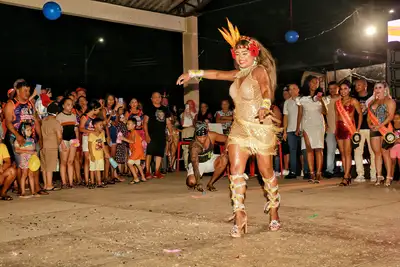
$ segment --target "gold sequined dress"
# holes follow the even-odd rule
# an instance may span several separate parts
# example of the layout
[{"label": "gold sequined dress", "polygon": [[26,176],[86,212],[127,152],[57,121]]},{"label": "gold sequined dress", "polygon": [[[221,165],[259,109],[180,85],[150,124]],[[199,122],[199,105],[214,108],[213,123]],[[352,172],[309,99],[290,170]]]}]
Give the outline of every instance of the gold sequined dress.
[{"label": "gold sequined dress", "polygon": [[245,150],[251,154],[274,155],[276,154],[277,134],[279,132],[279,128],[274,125],[270,119],[265,119],[262,125],[257,117],[258,112],[262,104],[263,100],[259,84],[252,76],[252,71],[258,66],[254,66],[250,71],[250,73],[243,79],[241,85],[239,75],[230,88],[230,95],[235,103],[234,119],[228,139],[228,146],[234,144],[239,145],[241,149]]}]

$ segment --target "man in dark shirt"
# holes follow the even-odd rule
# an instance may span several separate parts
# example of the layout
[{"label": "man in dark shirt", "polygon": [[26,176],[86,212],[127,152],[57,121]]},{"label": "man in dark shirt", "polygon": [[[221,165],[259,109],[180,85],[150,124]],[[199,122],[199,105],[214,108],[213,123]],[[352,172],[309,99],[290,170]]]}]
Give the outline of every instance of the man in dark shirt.
[{"label": "man in dark shirt", "polygon": [[168,127],[169,134],[173,134],[172,127],[170,116],[171,116],[169,111],[166,107],[161,105],[162,98],[160,93],[154,92],[151,97],[152,105],[148,106],[145,110],[144,114],[144,128],[146,140],[148,144],[146,152],[146,178],[151,178],[153,177],[150,171],[150,166],[152,157],[155,157],[155,172],[154,177],[159,178],[164,178],[160,171],[161,162],[163,157],[164,157],[166,144],[166,127]]},{"label": "man in dark shirt", "polygon": [[355,180],[357,182],[365,182],[365,177],[363,161],[363,156],[365,140],[367,142],[370,155],[370,174],[371,182],[375,182],[376,178],[375,159],[370,140],[370,131],[367,120],[368,114],[368,103],[367,101],[371,98],[372,94],[369,94],[367,88],[367,80],[361,79],[356,81],[355,90],[357,94],[356,94],[355,98],[359,101],[363,114],[363,121],[360,130],[361,137],[361,141],[358,148],[354,152],[354,158],[356,163],[357,177]]}]

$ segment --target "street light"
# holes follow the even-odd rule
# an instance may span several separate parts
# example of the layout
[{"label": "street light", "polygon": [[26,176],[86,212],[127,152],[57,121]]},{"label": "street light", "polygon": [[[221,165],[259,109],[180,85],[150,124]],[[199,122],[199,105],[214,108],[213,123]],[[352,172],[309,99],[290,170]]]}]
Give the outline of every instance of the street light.
[{"label": "street light", "polygon": [[374,26],[368,26],[365,30],[365,34],[368,36],[374,36],[377,32],[377,28]]},{"label": "street light", "polygon": [[391,14],[395,13],[395,10],[394,9],[390,9],[389,12]]},{"label": "street light", "polygon": [[103,44],[105,42],[104,38],[101,37],[97,39],[92,46],[89,52],[88,51],[88,47],[89,46],[85,45],[85,61],[84,76],[85,84],[87,87],[88,79],[88,64],[90,57],[92,54],[98,42],[99,43]]}]

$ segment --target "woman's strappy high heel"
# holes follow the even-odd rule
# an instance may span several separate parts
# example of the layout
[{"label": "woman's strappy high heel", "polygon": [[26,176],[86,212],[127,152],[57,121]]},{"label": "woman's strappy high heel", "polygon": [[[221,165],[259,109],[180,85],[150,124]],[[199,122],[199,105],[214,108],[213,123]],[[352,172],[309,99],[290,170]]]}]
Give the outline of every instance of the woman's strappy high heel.
[{"label": "woman's strappy high heel", "polygon": [[[242,212],[244,213],[244,217],[242,222],[239,225],[236,221],[235,224],[231,230],[231,234],[230,232],[231,237],[237,238],[241,237],[242,231],[245,235],[247,232],[247,215],[245,211],[243,209],[242,211],[238,211],[238,212]],[[237,221],[237,217],[239,216],[235,216],[235,218]]]}]

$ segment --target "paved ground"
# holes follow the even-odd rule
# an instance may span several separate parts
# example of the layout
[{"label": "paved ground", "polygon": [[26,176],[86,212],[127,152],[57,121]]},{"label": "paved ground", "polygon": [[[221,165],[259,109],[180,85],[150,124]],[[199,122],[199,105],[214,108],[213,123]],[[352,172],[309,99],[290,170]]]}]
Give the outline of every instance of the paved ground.
[{"label": "paved ground", "polygon": [[[343,267],[354,266],[370,267],[375,266],[400,266],[400,186],[396,184],[389,189],[366,184],[354,185],[344,188],[335,186],[340,180],[327,180],[318,185],[310,185],[303,181],[285,181],[281,183],[282,205],[280,211],[283,229],[275,234],[266,230],[268,219],[262,212],[264,201],[256,179],[250,179],[247,203],[249,218],[249,234],[239,239],[233,239],[228,236],[231,225],[223,221],[231,214],[226,177],[216,185],[220,191],[204,195],[185,189],[183,172],[179,175],[170,175],[166,180],[156,180],[136,185],[119,184],[106,189],[73,189],[53,193],[49,196],[32,199],[17,199],[11,202],[0,202],[0,266],[12,267],[17,266],[102,266],[106,267],[129,266],[219,266],[339,266]],[[165,252],[164,250],[181,249],[178,253]]]}]

